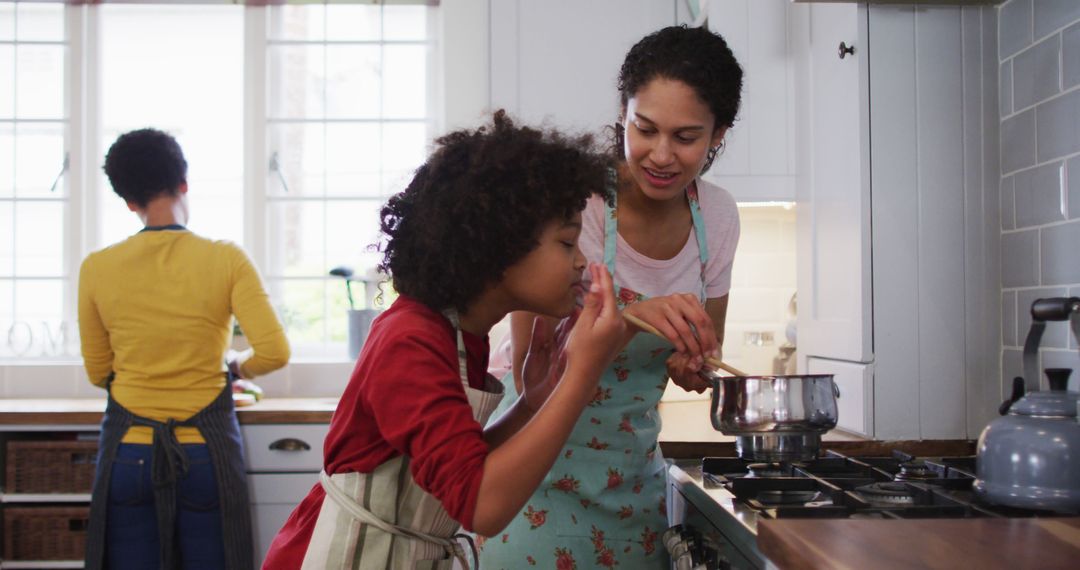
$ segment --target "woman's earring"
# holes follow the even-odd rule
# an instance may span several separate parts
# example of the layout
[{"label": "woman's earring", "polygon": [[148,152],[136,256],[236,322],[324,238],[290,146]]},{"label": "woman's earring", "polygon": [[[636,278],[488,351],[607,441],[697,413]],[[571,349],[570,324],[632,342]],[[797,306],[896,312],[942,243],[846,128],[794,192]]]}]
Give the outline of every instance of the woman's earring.
[{"label": "woman's earring", "polygon": [[716,146],[709,149],[707,156],[707,161],[710,165],[712,163],[723,145],[723,143],[721,143]]}]

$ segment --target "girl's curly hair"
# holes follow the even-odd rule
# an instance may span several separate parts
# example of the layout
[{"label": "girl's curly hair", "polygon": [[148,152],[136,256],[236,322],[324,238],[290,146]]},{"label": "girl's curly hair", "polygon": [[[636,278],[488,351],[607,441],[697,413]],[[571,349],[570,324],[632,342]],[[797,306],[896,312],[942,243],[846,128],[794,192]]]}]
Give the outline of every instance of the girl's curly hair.
[{"label": "girl's curly hair", "polygon": [[395,289],[437,310],[452,308],[462,311],[488,287],[500,281],[505,271],[535,248],[544,226],[551,221],[568,219],[583,209],[589,196],[596,193],[609,200],[608,178],[613,164],[609,156],[594,151],[592,136],[568,137],[557,132],[516,126],[503,110],[495,112],[492,124],[475,130],[458,130],[435,140],[436,149],[416,173],[406,189],[389,199],[380,212],[382,262],[379,269],[390,274]]},{"label": "girl's curly hair", "polygon": [[[657,77],[681,81],[690,86],[708,106],[715,118],[717,127],[732,127],[740,108],[743,71],[725,40],[719,35],[702,28],[690,28],[683,25],[667,27],[646,36],[633,46],[627,54],[618,76],[621,107],[625,111],[628,102],[640,89]],[[612,150],[618,155],[622,154],[623,142],[622,126],[618,123],[615,127],[615,138]],[[711,153],[702,171],[708,171],[716,154]]]}]

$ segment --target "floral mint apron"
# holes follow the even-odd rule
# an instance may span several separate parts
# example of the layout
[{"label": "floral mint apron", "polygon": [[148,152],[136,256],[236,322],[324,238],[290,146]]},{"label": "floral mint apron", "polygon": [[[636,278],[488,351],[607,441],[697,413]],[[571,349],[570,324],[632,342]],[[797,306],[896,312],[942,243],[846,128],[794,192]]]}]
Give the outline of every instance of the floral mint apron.
[{"label": "floral mint apron", "polygon": [[[457,559],[465,569],[469,567],[467,554],[456,538],[471,540],[468,535],[456,534],[460,525],[447,514],[440,501],[419,487],[410,476],[408,456],[398,456],[380,465],[371,473],[352,472],[329,475],[324,471],[320,474],[321,484],[326,493],[303,563],[303,569],[414,569],[449,570]],[[486,376],[484,390],[471,388],[468,382],[465,345],[456,314],[448,311],[447,316],[456,331],[460,377],[475,419],[483,426],[503,397],[503,388],[494,377]]]},{"label": "floral mint apron", "polygon": [[[560,457],[522,511],[501,534],[482,542],[480,565],[485,570],[510,570],[533,567],[547,569],[617,568],[624,570],[641,568],[668,569],[670,562],[659,536],[667,529],[665,463],[657,444],[661,423],[657,406],[667,384],[666,358],[673,352],[668,340],[640,333],[617,356],[602,376],[595,396],[582,413]],[[686,191],[700,257],[702,284],[699,299],[705,300],[704,267],[708,258],[705,230],[697,197],[695,184]],[[604,261],[611,275],[615,274],[617,231],[616,208],[606,206]],[[616,284],[617,301],[620,309],[647,297]],[[502,380],[510,393],[515,392],[511,372]]]}]

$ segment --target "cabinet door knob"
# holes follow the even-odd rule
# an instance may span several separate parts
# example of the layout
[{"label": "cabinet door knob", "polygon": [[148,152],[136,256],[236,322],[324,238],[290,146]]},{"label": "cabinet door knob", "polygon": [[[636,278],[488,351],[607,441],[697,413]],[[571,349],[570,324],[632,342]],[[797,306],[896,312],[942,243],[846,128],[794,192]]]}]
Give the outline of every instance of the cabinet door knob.
[{"label": "cabinet door knob", "polygon": [[841,41],[838,47],[838,54],[840,59],[844,59],[846,55],[854,55],[855,51],[855,45],[848,46],[845,42]]},{"label": "cabinet door knob", "polygon": [[307,451],[311,449],[310,445],[302,440],[294,438],[281,438],[269,444],[269,449],[277,451]]}]

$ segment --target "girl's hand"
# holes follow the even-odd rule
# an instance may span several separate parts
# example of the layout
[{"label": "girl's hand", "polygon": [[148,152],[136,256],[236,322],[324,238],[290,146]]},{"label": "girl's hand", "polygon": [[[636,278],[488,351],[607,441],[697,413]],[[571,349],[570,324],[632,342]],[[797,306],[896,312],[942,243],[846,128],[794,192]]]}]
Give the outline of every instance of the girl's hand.
[{"label": "girl's hand", "polygon": [[[627,306],[624,311],[644,321],[660,331],[675,347],[677,353],[686,354],[689,362],[698,357],[703,357],[719,349],[715,328],[712,320],[697,298],[691,294],[681,293],[647,299]],[[700,363],[696,368],[690,365],[695,372],[700,367]]]},{"label": "girl's hand", "polygon": [[711,382],[698,373],[702,370],[703,360],[699,357],[691,357],[684,353],[673,353],[666,362],[668,375],[675,384],[688,391],[702,393],[711,387]]},{"label": "girl's hand", "polygon": [[522,396],[530,410],[534,412],[540,408],[554,389],[562,375],[566,363],[565,352],[560,348],[550,319],[538,315],[534,317],[530,343],[526,354],[521,373],[522,379]]},{"label": "girl's hand", "polygon": [[617,307],[611,275],[603,265],[592,263],[589,268],[591,276],[590,291],[585,295],[583,308],[571,333],[566,348],[567,365],[581,372],[584,377],[597,381],[603,370],[610,362],[621,347],[626,325]]}]

